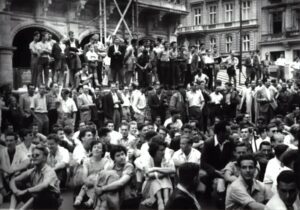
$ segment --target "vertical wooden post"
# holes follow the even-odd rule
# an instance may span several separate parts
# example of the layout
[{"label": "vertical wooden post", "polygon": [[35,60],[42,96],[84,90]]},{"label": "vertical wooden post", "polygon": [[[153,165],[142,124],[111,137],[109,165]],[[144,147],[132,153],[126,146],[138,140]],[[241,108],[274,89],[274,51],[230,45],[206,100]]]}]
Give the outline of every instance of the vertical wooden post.
[{"label": "vertical wooden post", "polygon": [[106,44],[107,34],[107,19],[106,14],[107,16],[107,11],[106,0],[103,0],[103,9],[104,7],[103,11],[103,15],[104,29],[104,41]]},{"label": "vertical wooden post", "polygon": [[99,0],[99,26],[100,40],[102,43],[103,39],[103,21],[102,23],[103,19],[102,4],[102,0]]}]

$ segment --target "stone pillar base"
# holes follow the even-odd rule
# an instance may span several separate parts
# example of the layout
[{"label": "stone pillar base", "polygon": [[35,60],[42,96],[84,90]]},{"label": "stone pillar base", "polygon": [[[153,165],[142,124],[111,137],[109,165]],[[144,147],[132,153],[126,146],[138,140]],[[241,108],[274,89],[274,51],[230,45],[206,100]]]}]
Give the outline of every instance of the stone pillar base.
[{"label": "stone pillar base", "polygon": [[9,84],[10,85],[12,86],[13,84],[13,69],[12,60],[13,52],[15,49],[16,48],[5,46],[0,46],[0,86]]}]

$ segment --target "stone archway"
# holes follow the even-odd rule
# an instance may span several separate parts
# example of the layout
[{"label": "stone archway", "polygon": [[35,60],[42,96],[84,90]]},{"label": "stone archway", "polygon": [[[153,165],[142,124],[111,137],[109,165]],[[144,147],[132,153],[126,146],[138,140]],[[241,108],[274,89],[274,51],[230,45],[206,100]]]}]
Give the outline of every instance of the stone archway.
[{"label": "stone archway", "polygon": [[12,43],[13,47],[17,48],[16,49],[13,53],[13,68],[30,68],[30,63],[31,57],[30,59],[31,53],[30,55],[29,45],[33,38],[33,35],[35,31],[40,31],[38,32],[46,31],[52,34],[53,39],[59,41],[59,36],[46,28],[37,27],[35,26],[27,27],[22,29],[17,32],[13,38]]}]

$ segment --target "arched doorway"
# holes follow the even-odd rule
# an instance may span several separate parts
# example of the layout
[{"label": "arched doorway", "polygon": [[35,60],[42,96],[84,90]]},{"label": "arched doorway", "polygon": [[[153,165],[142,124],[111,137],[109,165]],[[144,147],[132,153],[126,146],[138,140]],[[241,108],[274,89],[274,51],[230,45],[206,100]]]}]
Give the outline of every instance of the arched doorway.
[{"label": "arched doorway", "polygon": [[59,39],[56,35],[47,30],[43,28],[35,27],[30,27],[22,30],[18,32],[15,36],[13,40],[13,46],[17,48],[16,49],[13,54],[13,68],[30,68],[30,64],[31,56],[30,52],[29,47],[30,42],[33,40],[33,35],[35,31],[40,31],[38,32],[46,31],[52,34],[52,38],[58,41]]}]

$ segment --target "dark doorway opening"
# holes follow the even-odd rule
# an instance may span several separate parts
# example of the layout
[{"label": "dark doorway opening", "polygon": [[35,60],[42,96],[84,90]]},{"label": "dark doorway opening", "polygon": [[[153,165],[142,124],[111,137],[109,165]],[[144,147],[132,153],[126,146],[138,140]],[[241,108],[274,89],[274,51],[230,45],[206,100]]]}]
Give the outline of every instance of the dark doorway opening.
[{"label": "dark doorway opening", "polygon": [[13,57],[13,67],[16,68],[30,68],[30,64],[31,56],[29,48],[29,45],[33,39],[33,35],[35,31],[39,31],[40,33],[44,31],[46,31],[53,35],[51,37],[57,41],[59,40],[59,38],[49,31],[46,30],[42,28],[36,27],[29,27],[31,28],[26,28],[18,32],[14,38],[13,42],[13,46],[17,48],[14,52]]}]

